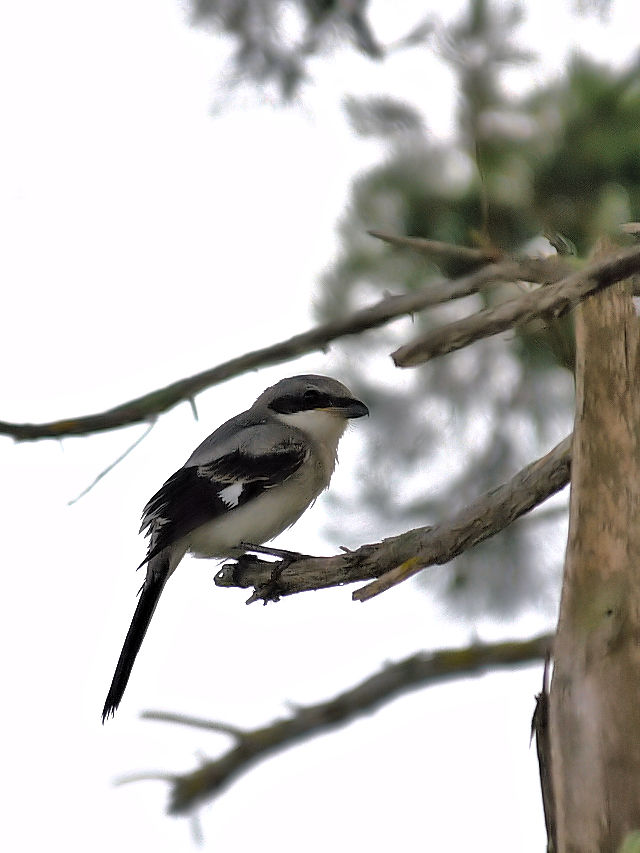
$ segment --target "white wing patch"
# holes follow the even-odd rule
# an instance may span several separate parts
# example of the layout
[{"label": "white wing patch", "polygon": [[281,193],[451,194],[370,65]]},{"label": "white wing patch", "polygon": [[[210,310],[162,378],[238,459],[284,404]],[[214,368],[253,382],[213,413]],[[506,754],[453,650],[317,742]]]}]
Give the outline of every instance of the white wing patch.
[{"label": "white wing patch", "polygon": [[239,500],[245,484],[241,482],[236,482],[227,486],[220,491],[218,495],[228,509],[232,509],[238,506]]}]

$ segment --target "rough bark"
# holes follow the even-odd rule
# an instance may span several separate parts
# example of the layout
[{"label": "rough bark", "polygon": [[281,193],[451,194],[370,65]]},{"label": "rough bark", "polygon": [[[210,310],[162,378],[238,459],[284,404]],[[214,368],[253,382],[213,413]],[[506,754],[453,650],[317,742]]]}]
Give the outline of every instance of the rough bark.
[{"label": "rough bark", "polygon": [[556,804],[558,853],[607,853],[618,850],[629,833],[640,828],[640,384],[640,333],[629,286],[622,282],[582,303],[576,310],[576,414],[573,451],[569,533],[550,702],[550,723],[553,785]]}]

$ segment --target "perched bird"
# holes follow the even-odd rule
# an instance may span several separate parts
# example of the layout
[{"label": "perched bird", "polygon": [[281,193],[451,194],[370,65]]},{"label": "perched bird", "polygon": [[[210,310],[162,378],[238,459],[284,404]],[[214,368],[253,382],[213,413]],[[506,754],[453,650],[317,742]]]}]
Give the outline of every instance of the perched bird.
[{"label": "perched bird", "polygon": [[337,459],[337,447],[349,419],[368,415],[368,408],[341,383],[326,376],[302,375],[281,380],[263,392],[248,410],[230,419],[204,440],[180,469],[169,478],[144,508],[141,529],[150,538],[146,557],[147,571],[140,597],[120,655],[102,714],[103,722],[118,709],[135,660],[165,584],[187,552],[203,557],[237,556],[244,551],[240,543],[260,544],[276,536],[295,522],[329,484]]}]

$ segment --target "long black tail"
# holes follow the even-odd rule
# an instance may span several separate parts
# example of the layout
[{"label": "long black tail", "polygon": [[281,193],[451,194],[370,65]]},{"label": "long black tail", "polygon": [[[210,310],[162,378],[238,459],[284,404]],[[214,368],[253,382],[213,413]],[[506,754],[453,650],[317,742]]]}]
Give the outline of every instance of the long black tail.
[{"label": "long black tail", "polygon": [[165,571],[149,571],[140,593],[140,597],[129,629],[124,642],[102,713],[102,722],[113,716],[121,701],[137,656],[160,597],[170,573],[167,565]]}]

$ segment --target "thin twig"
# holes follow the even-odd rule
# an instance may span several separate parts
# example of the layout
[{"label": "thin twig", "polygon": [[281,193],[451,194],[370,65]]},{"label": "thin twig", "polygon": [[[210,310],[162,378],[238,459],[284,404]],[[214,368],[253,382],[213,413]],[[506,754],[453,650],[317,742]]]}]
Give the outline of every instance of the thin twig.
[{"label": "thin twig", "polygon": [[77,502],[94,488],[98,482],[117,466],[121,462],[146,438],[155,425],[155,419],[148,424],[147,428],[119,457],[100,473],[97,476],[82,492],[68,502],[69,507]]},{"label": "thin twig", "polygon": [[489,250],[469,247],[423,238],[395,235],[377,230],[370,230],[366,232],[371,236],[398,247],[407,248],[430,257],[441,258],[479,264],[493,263],[502,259],[502,254],[497,250]]},{"label": "thin twig", "polygon": [[170,783],[175,782],[176,774],[172,774],[162,771],[147,771],[149,772],[131,774],[119,777],[115,780],[114,784],[119,786],[142,781],[162,781]]},{"label": "thin twig", "polygon": [[555,319],[565,314],[589,296],[611,285],[640,271],[640,248],[635,247],[618,252],[606,259],[592,264],[554,284],[524,293],[495,307],[487,309],[419,337],[396,350],[391,356],[397,367],[410,367],[421,364],[437,356],[458,350],[476,341],[528,323],[538,317]]},{"label": "thin twig", "polygon": [[318,326],[273,345],[249,352],[201,372],[99,413],[44,423],[17,423],[0,421],[0,435],[9,436],[18,441],[29,441],[50,438],[85,435],[118,428],[154,418],[185,401],[190,401],[201,391],[252,370],[285,362],[316,350],[326,350],[328,344],[337,339],[381,326],[403,315],[410,315],[431,306],[475,293],[493,283],[518,279],[537,281],[549,279],[549,264],[543,261],[526,259],[521,262],[513,261],[490,265],[458,279],[437,281],[411,293],[388,296],[376,303],[342,318]]},{"label": "thin twig", "polygon": [[238,727],[228,724],[180,714],[168,712],[152,711],[146,711],[141,714],[141,718],[155,721],[172,723],[211,731],[228,735],[237,740],[243,739],[246,733]]},{"label": "thin twig", "polygon": [[[308,557],[289,563],[277,576],[277,594],[283,596],[376,578],[373,582],[353,593],[354,600],[364,601],[397,584],[430,565],[446,563],[462,552],[492,536],[561,489],[569,482],[572,436],[568,436],[549,453],[525,467],[506,483],[486,493],[451,518],[433,527],[421,527],[373,544],[364,545],[353,551],[328,557]],[[258,589],[271,580],[277,563],[253,558],[222,566],[214,581],[219,586]]]},{"label": "thin twig", "polygon": [[[215,797],[242,773],[267,756],[307,738],[342,726],[359,716],[377,709],[397,696],[410,691],[450,679],[478,675],[494,669],[522,665],[544,658],[553,643],[552,635],[544,634],[524,641],[513,641],[419,653],[388,666],[359,684],[328,701],[296,708],[289,717],[260,728],[246,731],[219,759],[205,762],[193,772],[162,776],[171,786],[169,810],[171,814],[185,814],[204,801]],[[183,721],[191,719],[173,715],[147,712],[147,718]],[[138,775],[138,779],[161,779],[159,774]],[[209,729],[219,724],[208,724]]]}]

